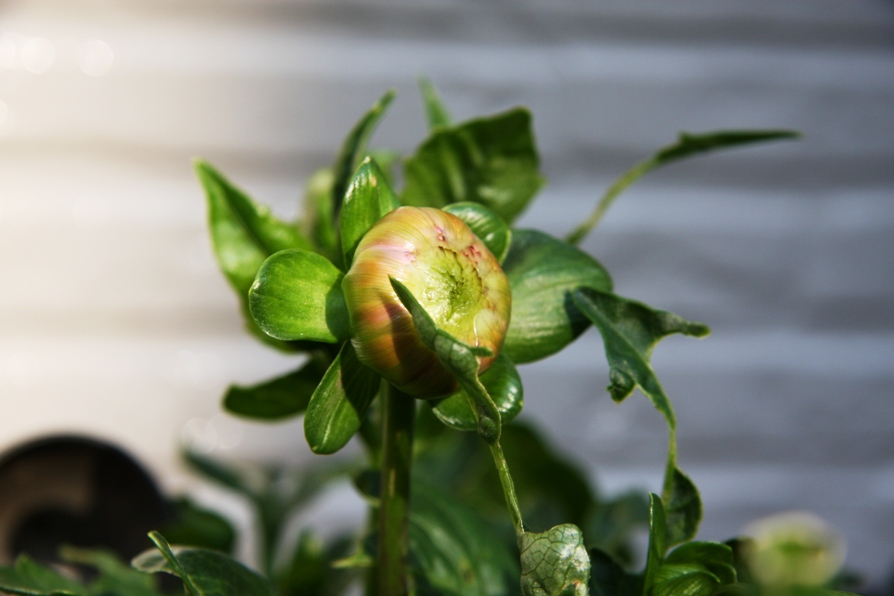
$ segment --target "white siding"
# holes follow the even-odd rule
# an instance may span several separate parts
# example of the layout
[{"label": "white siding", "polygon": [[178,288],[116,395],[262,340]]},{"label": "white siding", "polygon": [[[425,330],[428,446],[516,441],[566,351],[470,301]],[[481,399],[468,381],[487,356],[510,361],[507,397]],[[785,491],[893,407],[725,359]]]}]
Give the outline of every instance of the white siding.
[{"label": "white siding", "polygon": [[[840,528],[850,540],[850,563],[880,583],[894,560],[894,8],[883,0],[740,0],[457,2],[33,0],[3,3],[0,18],[0,449],[37,432],[80,430],[119,441],[152,466],[171,488],[187,483],[176,466],[175,440],[188,419],[213,417],[226,384],[261,379],[293,366],[291,360],[259,346],[242,332],[234,298],[214,266],[205,229],[204,200],[189,161],[201,154],[283,216],[292,216],[306,175],[329,161],[352,122],[389,86],[401,92],[373,143],[409,152],[425,134],[414,78],[430,75],[458,120],[524,103],[532,108],[548,186],[521,223],[562,235],[589,209],[612,178],[683,130],[743,127],[799,128],[805,139],[699,159],[654,174],[623,196],[585,245],[613,271],[618,292],[711,324],[715,333],[704,341],[670,338],[658,348],[653,362],[678,410],[682,465],[703,489],[706,508],[703,537],[725,539],[754,517],[796,507],[812,510]],[[525,368],[527,415],[591,469],[607,492],[635,484],[657,489],[666,437],[659,417],[639,394],[617,407],[601,389],[608,381],[599,338],[591,332],[562,356]],[[299,422],[276,426],[242,425],[243,442],[222,454],[238,458],[310,459]],[[93,38],[103,40],[115,55],[111,68],[100,77],[78,71],[76,48]],[[27,71],[24,45],[37,36],[54,42],[55,63],[42,75]]]}]

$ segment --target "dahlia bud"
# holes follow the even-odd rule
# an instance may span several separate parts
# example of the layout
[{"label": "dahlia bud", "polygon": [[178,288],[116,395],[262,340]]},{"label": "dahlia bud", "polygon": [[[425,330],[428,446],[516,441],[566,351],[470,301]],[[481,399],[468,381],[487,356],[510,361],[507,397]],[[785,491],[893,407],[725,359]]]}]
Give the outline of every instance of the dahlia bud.
[{"label": "dahlia bud", "polygon": [[411,316],[394,291],[389,278],[393,277],[405,285],[439,327],[467,345],[488,347],[495,355],[480,359],[479,374],[487,369],[499,353],[505,337],[510,314],[510,291],[508,281],[495,257],[458,217],[434,208],[402,207],[382,217],[366,234],[358,245],[350,268],[342,284],[350,321],[353,345],[360,360],[405,393],[421,399],[432,399],[453,393],[458,388],[455,379],[440,363],[436,354],[424,346],[416,330]]},{"label": "dahlia bud", "polygon": [[745,547],[745,556],[756,579],[765,586],[779,588],[793,586],[822,586],[831,580],[839,571],[844,563],[846,547],[844,539],[821,519],[810,513],[795,511],[775,515],[753,522],[745,529],[745,533],[753,538]]}]

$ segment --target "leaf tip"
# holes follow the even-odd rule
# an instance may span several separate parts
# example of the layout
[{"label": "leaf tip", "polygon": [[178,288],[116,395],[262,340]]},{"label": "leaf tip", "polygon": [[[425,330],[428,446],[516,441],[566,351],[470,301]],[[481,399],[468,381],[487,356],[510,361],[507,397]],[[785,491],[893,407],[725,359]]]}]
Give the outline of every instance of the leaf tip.
[{"label": "leaf tip", "polygon": [[693,322],[689,329],[689,335],[696,338],[701,339],[706,337],[711,334],[711,330],[709,326],[705,324],[697,322]]}]

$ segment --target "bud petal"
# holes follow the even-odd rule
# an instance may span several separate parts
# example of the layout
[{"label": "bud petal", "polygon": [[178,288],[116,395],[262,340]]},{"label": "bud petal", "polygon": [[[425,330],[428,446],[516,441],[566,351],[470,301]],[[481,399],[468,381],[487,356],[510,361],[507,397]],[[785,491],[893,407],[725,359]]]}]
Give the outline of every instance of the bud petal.
[{"label": "bud petal", "polygon": [[440,328],[469,345],[490,347],[495,356],[480,359],[479,374],[488,368],[502,347],[510,315],[510,293],[508,281],[494,256],[460,219],[443,211],[431,208],[401,207],[385,216],[370,229],[358,245],[351,266],[342,284],[351,324],[352,341],[360,360],[402,391],[422,399],[430,399],[450,394],[458,388],[453,376],[441,366],[436,355],[422,344],[410,315],[393,290],[389,277],[394,277],[408,288]]}]

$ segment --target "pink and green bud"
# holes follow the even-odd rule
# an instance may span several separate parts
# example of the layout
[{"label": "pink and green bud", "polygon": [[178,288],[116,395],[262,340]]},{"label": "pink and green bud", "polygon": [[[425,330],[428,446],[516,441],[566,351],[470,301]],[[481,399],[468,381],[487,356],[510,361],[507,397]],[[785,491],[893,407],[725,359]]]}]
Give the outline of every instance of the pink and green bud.
[{"label": "pink and green bud", "polygon": [[424,346],[416,330],[411,316],[394,291],[389,278],[393,277],[405,285],[439,327],[468,345],[488,347],[495,356],[480,359],[479,374],[488,368],[502,348],[510,316],[510,291],[508,281],[495,257],[459,218],[443,211],[431,208],[402,207],[382,217],[366,234],[357,247],[351,266],[342,284],[350,321],[353,344],[360,360],[405,393],[421,399],[432,399],[453,393],[458,388],[455,379],[440,363],[435,353]]}]

